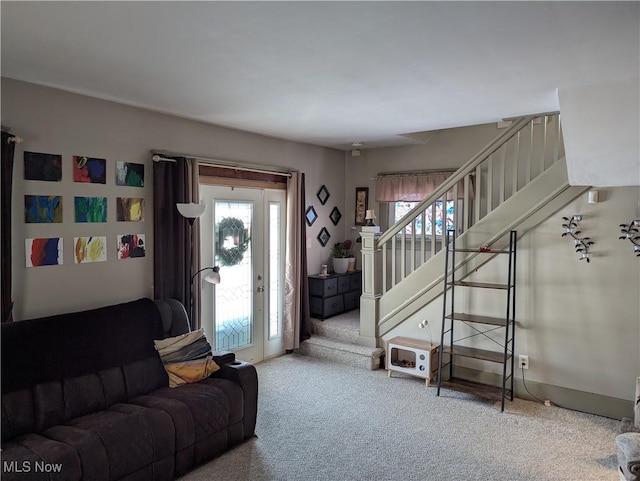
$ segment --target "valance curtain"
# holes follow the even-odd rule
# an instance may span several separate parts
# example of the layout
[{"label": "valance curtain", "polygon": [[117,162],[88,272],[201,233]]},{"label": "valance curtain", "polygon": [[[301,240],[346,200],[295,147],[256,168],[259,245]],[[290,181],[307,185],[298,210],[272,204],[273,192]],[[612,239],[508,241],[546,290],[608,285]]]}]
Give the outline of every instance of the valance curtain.
[{"label": "valance curtain", "polygon": [[[433,192],[455,172],[433,172],[398,174],[380,175],[376,177],[376,193],[375,198],[377,202],[395,202],[399,201],[416,202],[421,201]],[[464,194],[464,181],[458,182],[458,198],[463,198]],[[473,187],[470,182],[469,189],[469,195],[471,200],[473,197]],[[453,188],[447,194],[448,199],[453,199]]]},{"label": "valance curtain", "polygon": [[[176,203],[199,203],[197,160],[175,156],[175,162],[163,161],[153,163],[154,201],[154,299],[172,298],[180,300],[190,314],[190,289],[192,272],[197,272],[200,264],[199,225],[197,220],[191,228],[188,222],[177,210]],[[200,329],[200,309],[194,309],[191,325],[192,329]],[[193,289],[194,306],[200,307],[199,289]]]},{"label": "valance curtain", "polygon": [[13,320],[12,281],[12,266],[11,245],[12,229],[11,231],[12,219],[11,213],[12,183],[15,143],[13,137],[9,132],[2,131],[1,136],[2,147],[1,158],[1,230],[1,300],[2,322],[9,322]]},{"label": "valance curtain", "polygon": [[306,240],[305,207],[305,179],[303,173],[292,172],[287,184],[287,214],[285,258],[284,315],[283,323],[284,347],[288,351],[298,348],[300,341],[310,338],[310,319],[308,294]]}]

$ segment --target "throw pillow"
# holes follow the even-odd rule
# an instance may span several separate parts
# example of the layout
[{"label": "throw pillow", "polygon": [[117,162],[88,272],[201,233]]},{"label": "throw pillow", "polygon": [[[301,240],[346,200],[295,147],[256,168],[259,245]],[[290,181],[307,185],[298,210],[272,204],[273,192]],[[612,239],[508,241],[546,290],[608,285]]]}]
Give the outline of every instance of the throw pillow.
[{"label": "throw pillow", "polygon": [[209,376],[220,368],[213,360],[211,347],[206,338],[202,329],[173,337],[154,341],[154,345],[159,354],[169,378],[169,386],[173,388],[184,384],[197,382]]}]

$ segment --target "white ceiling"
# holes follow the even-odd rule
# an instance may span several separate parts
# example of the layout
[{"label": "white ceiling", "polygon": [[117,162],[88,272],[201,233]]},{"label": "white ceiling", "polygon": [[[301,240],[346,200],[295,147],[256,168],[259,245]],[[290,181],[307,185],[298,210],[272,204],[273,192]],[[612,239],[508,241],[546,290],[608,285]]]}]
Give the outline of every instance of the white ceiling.
[{"label": "white ceiling", "polygon": [[637,2],[161,2],[1,2],[2,75],[211,123],[303,142],[346,149],[355,141],[363,142],[363,148],[416,142],[401,134],[491,122],[507,117],[559,110],[558,91],[607,84],[639,76],[639,6]]}]

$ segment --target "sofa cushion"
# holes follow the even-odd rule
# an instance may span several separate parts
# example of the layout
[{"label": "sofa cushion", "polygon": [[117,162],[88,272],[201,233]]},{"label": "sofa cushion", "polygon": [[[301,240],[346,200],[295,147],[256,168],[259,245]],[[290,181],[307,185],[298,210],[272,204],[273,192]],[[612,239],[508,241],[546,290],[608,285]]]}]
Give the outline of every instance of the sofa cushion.
[{"label": "sofa cushion", "polygon": [[[173,480],[175,468],[174,453],[176,436],[172,418],[162,410],[145,408],[139,405],[121,403],[113,406],[108,410],[99,411],[73,419],[67,423],[50,427],[39,434],[26,434],[15,438],[2,446],[2,479],[53,479],[106,481],[131,478],[138,479]],[[39,472],[36,463],[61,466],[58,474]],[[26,468],[30,470],[29,476],[24,477]]]},{"label": "sofa cushion", "polygon": [[3,481],[46,480],[82,480],[82,468],[80,459],[75,449],[70,445],[33,433],[17,437],[10,443],[3,446],[2,453],[2,473],[1,477]]},{"label": "sofa cushion", "polygon": [[136,301],[85,311],[31,320],[2,324],[2,394],[44,383],[72,378],[127,364],[157,356],[152,341],[163,336],[160,314],[152,299],[141,299]]},{"label": "sofa cushion", "polygon": [[231,417],[236,418],[242,409],[233,404],[242,404],[242,391],[239,385],[231,381],[218,378],[217,382],[209,383],[205,381],[193,384],[187,384],[174,388],[163,388],[149,394],[131,399],[131,403],[163,411],[170,415],[175,425],[176,467],[176,475],[182,474],[201,462],[225,451],[229,444],[227,428],[231,423]]}]

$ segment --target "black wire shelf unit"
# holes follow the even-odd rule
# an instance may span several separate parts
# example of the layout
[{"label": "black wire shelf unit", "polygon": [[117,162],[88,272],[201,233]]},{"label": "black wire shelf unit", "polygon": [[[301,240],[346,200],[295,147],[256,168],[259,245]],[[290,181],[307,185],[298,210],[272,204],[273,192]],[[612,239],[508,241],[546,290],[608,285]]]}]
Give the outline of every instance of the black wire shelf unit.
[{"label": "black wire shelf unit", "polygon": [[[456,358],[461,357],[477,359],[502,365],[501,394],[500,392],[501,411],[504,411],[506,397],[513,402],[514,392],[514,366],[516,291],[516,269],[517,231],[509,231],[509,249],[501,250],[493,250],[485,245],[476,249],[464,248],[456,248],[455,230],[448,230],[446,236],[442,327],[437,378],[437,395],[440,396],[441,387],[445,384],[443,380],[444,369],[449,368],[447,387],[451,386],[454,381],[454,370]],[[479,255],[508,255],[508,271],[505,283],[472,282],[456,278],[457,254],[468,255],[470,252]],[[455,296],[458,288],[469,289],[495,289],[505,291],[506,296],[505,317],[492,317],[456,311]],[[489,350],[466,346],[462,342],[479,336],[488,339],[499,348]],[[454,328],[459,322],[471,328],[471,334],[456,338],[454,334]],[[501,339],[500,330],[504,331]],[[494,333],[493,337],[488,335]]]}]

